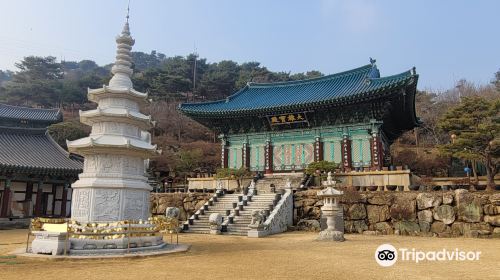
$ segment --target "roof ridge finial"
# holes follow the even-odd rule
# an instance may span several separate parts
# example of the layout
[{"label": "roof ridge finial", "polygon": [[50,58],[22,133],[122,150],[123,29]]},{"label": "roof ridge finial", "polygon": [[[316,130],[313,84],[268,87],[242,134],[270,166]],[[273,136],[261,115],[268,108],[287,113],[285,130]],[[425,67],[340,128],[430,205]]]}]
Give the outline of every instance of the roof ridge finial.
[{"label": "roof ridge finial", "polygon": [[373,59],[372,57],[368,58],[370,59],[370,62],[372,66],[374,66],[376,62],[376,59]]}]

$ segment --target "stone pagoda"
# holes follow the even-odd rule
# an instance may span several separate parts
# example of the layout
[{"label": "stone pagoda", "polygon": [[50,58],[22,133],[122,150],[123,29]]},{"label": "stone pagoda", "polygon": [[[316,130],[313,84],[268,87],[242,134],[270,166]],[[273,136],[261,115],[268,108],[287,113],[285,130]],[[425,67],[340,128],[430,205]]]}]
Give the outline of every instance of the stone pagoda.
[{"label": "stone pagoda", "polygon": [[145,160],[157,152],[156,145],[152,145],[149,130],[154,124],[150,117],[141,113],[140,108],[148,102],[147,94],[134,90],[131,78],[133,71],[131,67],[132,63],[131,50],[135,42],[130,34],[128,18],[121,34],[116,38],[117,48],[116,60],[112,69],[113,76],[108,85],[101,88],[88,90],[88,99],[99,104],[96,110],[80,111],[80,121],[92,127],[89,137],[67,142],[68,150],[85,157],[83,172],[79,176],[79,180],[72,185],[73,193],[71,212],[72,220],[85,223],[92,222],[108,222],[130,220],[147,220],[149,216],[149,195],[151,188],[145,176]]}]

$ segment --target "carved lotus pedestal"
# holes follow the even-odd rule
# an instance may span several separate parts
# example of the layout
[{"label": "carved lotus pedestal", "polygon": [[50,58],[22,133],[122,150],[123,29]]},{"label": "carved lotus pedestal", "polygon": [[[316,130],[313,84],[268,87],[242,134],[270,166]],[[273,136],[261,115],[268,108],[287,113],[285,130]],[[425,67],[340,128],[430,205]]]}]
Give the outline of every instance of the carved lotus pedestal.
[{"label": "carved lotus pedestal", "polygon": [[325,231],[321,231],[319,235],[318,240],[323,241],[338,241],[340,242],[345,241],[343,232],[332,230],[323,230]]}]

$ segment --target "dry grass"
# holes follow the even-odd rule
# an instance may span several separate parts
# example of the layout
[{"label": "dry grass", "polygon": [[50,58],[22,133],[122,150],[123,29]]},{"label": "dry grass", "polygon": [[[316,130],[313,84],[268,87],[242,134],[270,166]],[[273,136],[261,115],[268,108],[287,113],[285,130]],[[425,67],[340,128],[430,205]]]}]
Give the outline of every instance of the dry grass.
[{"label": "dry grass", "polygon": [[[347,241],[343,243],[327,243],[315,241],[316,233],[293,232],[260,239],[251,239],[243,237],[185,234],[180,236],[181,242],[192,244],[192,248],[188,253],[146,258],[96,260],[66,260],[56,261],[22,258],[10,259],[0,258],[0,279],[170,279],[432,279],[500,279],[500,239],[468,239],[462,238],[446,239],[415,237],[381,236],[346,235]],[[374,261],[374,251],[382,243],[389,243],[395,246],[428,250],[450,249],[477,250],[482,252],[480,262],[422,262],[418,264],[401,261],[391,268],[382,268]],[[23,244],[11,244],[25,242],[26,230],[0,231],[0,255],[6,255]]]}]

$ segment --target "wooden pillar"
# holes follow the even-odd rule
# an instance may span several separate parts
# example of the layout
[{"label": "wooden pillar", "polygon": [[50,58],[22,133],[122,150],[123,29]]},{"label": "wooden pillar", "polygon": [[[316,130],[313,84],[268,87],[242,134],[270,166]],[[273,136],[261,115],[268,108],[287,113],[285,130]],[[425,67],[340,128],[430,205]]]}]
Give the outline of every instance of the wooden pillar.
[{"label": "wooden pillar", "polygon": [[381,143],[379,135],[376,134],[378,133],[373,133],[371,139],[370,138],[371,156],[371,160],[372,170],[381,170],[383,166],[383,150],[382,143]]},{"label": "wooden pillar", "polygon": [[43,186],[42,188],[43,183],[44,182],[40,181],[38,182],[37,183],[38,188],[37,190],[37,194],[35,208],[35,216],[38,217],[42,215],[42,202],[43,190]]},{"label": "wooden pillar", "polygon": [[342,144],[342,161],[343,169],[347,171],[350,171],[352,167],[351,144],[352,140],[350,140],[348,135],[346,134],[343,135]]},{"label": "wooden pillar", "polygon": [[10,189],[11,185],[11,181],[10,179],[6,179],[4,182],[5,186],[4,189],[4,193],[2,199],[2,205],[0,211],[0,217],[8,217],[10,216],[11,202],[12,193]]},{"label": "wooden pillar", "polygon": [[27,182],[25,197],[26,202],[27,201],[31,201],[32,197],[33,189],[33,183],[31,182]]},{"label": "wooden pillar", "polygon": [[57,190],[57,186],[56,184],[52,184],[52,214],[50,215],[54,216],[55,214],[55,206]]},{"label": "wooden pillar", "polygon": [[[28,211],[27,215],[29,216],[33,216],[33,208],[32,210],[31,207],[32,203],[33,205],[32,199],[33,187],[33,183],[31,182],[27,182],[25,196],[25,200],[28,204]],[[30,210],[30,208],[31,209],[31,213]]]},{"label": "wooden pillar", "polygon": [[250,169],[250,148],[248,144],[249,143],[243,143],[242,152],[242,163],[244,168],[248,170]]},{"label": "wooden pillar", "polygon": [[315,162],[322,161],[324,160],[323,149],[323,142],[322,142],[320,137],[318,136],[317,135],[315,139],[314,150],[314,160]]},{"label": "wooden pillar", "polygon": [[273,173],[273,147],[270,139],[268,139],[267,141],[266,139],[265,154],[265,172],[266,174],[270,174]]},{"label": "wooden pillar", "polygon": [[222,140],[221,155],[221,164],[222,168],[227,168],[229,167],[228,154],[227,141],[224,136]]}]

